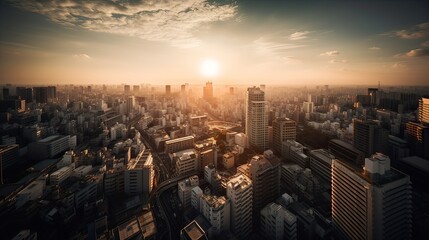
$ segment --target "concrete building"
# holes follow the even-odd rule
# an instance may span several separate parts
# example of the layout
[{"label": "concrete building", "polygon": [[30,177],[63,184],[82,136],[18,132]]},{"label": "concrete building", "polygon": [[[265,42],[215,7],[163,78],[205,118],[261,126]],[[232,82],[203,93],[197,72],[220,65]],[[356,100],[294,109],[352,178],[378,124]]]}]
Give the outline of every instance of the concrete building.
[{"label": "concrete building", "polygon": [[155,171],[154,170],[153,157],[149,150],[142,150],[139,154],[135,159],[131,159],[128,164],[127,168],[124,172],[124,189],[125,193],[130,194],[148,194],[152,191],[153,187]]},{"label": "concrete building", "polygon": [[419,99],[419,109],[418,107],[419,113],[419,121],[424,124],[429,124],[429,97],[427,96]]},{"label": "concrete building", "polygon": [[178,152],[176,152],[171,155],[176,171],[176,173],[180,175],[183,174],[198,170],[199,166],[198,158],[197,154],[193,148],[185,150]]},{"label": "concrete building", "polygon": [[304,153],[304,146],[298,142],[294,140],[288,140],[284,142],[283,143],[283,153],[282,155],[286,160],[295,162],[296,163],[303,168],[309,167],[308,166],[309,160],[308,156]]},{"label": "concrete building", "polygon": [[14,144],[10,145],[1,145],[0,148],[0,167],[1,167],[0,171],[5,172],[3,171],[8,169],[17,163],[19,159],[19,145],[17,144]]},{"label": "concrete building", "polygon": [[313,173],[322,180],[329,183],[331,182],[331,167],[332,161],[335,157],[331,154],[330,154],[328,150],[324,149],[317,149],[315,150],[311,150],[308,155],[309,156],[310,164],[310,168]]},{"label": "concrete building", "polygon": [[239,169],[237,171],[247,175],[252,181],[253,195],[253,220],[255,224],[259,222],[259,217],[261,209],[267,204],[274,201],[278,197],[279,193],[280,181],[280,160],[275,156],[271,150],[266,150],[263,155],[259,155],[252,157],[249,163],[243,166]]},{"label": "concrete building", "polygon": [[203,194],[203,193],[202,189],[198,186],[192,188],[191,193],[191,205],[194,209],[199,210],[200,210],[200,199]]},{"label": "concrete building", "polygon": [[376,152],[380,152],[386,154],[387,154],[388,142],[388,134],[389,134],[388,130],[382,128],[377,121],[365,121],[354,119],[353,122],[353,143],[356,148],[365,153],[366,157],[370,156]]},{"label": "concrete building", "polygon": [[332,164],[332,217],[334,228],[339,238],[356,239],[411,239],[412,230],[411,217],[412,217],[411,186],[410,177],[390,167],[390,159],[382,154],[378,153],[366,159],[363,169],[360,165],[335,159]]},{"label": "concrete building", "polygon": [[214,236],[218,236],[223,233],[230,230],[230,218],[231,220],[230,211],[230,200],[225,198],[224,196],[219,197],[210,195],[202,195],[200,199],[200,211],[203,216],[209,221],[212,226],[212,232]]},{"label": "concrete building", "polygon": [[168,155],[168,153],[172,153],[180,151],[187,149],[193,148],[194,146],[194,136],[185,136],[187,137],[183,137],[165,141],[165,151]]},{"label": "concrete building", "polygon": [[429,126],[424,125],[424,124],[412,122],[409,122],[405,124],[405,131],[404,135],[405,139],[409,144],[410,150],[410,155],[415,155],[426,159],[429,160]]},{"label": "concrete building", "polygon": [[191,192],[193,188],[199,185],[199,179],[197,175],[193,175],[195,176],[192,176],[187,179],[178,182],[178,191],[179,199],[182,204],[183,208],[185,208],[185,209],[191,206]]},{"label": "concrete building", "polygon": [[227,187],[227,196],[231,203],[231,230],[235,235],[238,239],[244,239],[250,235],[252,231],[252,219],[253,197],[252,183],[251,179],[246,176],[242,174],[238,174],[230,178],[226,185]]},{"label": "concrete building", "polygon": [[274,203],[270,203],[261,210],[261,219],[260,228],[265,239],[274,239],[281,240],[285,239],[296,240],[297,238],[297,220],[296,216],[287,210],[282,206],[278,204]]},{"label": "concrete building", "polygon": [[54,172],[50,175],[50,185],[52,186],[57,185],[71,176],[73,171],[73,168],[71,167],[65,166],[67,167],[62,167],[62,168]]},{"label": "concrete building", "polygon": [[70,135],[65,136],[59,135],[54,135],[43,139],[36,142],[33,142],[28,145],[28,156],[35,160],[40,160],[48,158],[52,158],[61,153],[66,151],[70,149]]},{"label": "concrete building", "polygon": [[268,120],[268,115],[266,111],[266,107],[265,94],[260,88],[254,87],[247,89],[245,103],[245,133],[248,138],[249,147],[252,147],[259,151],[264,151],[268,146],[268,136],[267,132]]},{"label": "concrete building", "polygon": [[234,159],[234,155],[231,153],[225,153],[223,156],[223,165],[225,169],[229,169],[233,167],[234,167],[235,163]]},{"label": "concrete building", "polygon": [[281,155],[282,151],[282,144],[284,141],[291,140],[295,140],[296,138],[296,122],[287,118],[276,118],[273,122],[273,149],[275,153],[279,156]]},{"label": "concrete building", "polygon": [[183,240],[206,240],[208,239],[208,235],[198,223],[194,220],[183,228],[180,232],[180,239]]},{"label": "concrete building", "polygon": [[336,156],[334,157],[343,161],[354,163],[359,165],[363,165],[364,163],[364,153],[356,148],[352,145],[348,143],[338,139],[331,139],[328,144],[330,153]]}]

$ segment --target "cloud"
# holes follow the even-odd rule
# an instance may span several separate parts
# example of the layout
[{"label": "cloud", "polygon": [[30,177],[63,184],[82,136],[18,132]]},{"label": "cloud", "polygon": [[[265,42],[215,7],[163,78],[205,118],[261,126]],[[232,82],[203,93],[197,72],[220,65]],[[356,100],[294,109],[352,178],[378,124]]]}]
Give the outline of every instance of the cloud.
[{"label": "cloud", "polygon": [[287,52],[287,50],[292,49],[303,47],[306,45],[304,45],[287,43],[284,43],[275,39],[273,39],[266,37],[261,37],[253,41],[251,45],[259,52],[261,53],[280,54]]},{"label": "cloud", "polygon": [[390,66],[390,68],[397,70],[402,70],[400,71],[404,70],[407,70],[408,68],[406,65],[400,62],[397,62]]},{"label": "cloud", "polygon": [[286,56],[281,58],[284,63],[289,65],[293,65],[302,63],[302,60],[295,58],[297,57],[291,56]]},{"label": "cloud", "polygon": [[339,51],[335,50],[330,50],[332,51],[328,51],[324,53],[319,54],[322,56],[330,56],[330,57],[339,55],[340,54]]},{"label": "cloud", "polygon": [[37,0],[31,1],[19,0],[17,1],[11,1],[11,4],[20,8],[47,16],[52,21],[67,26],[78,27],[92,31],[135,36],[146,40],[153,41],[166,42],[173,46],[182,47],[192,47],[200,45],[200,40],[195,36],[195,32],[199,30],[206,24],[219,21],[224,21],[233,18],[237,12],[237,4],[220,4],[205,0],[189,0],[177,1],[173,0],[153,1],[136,1],[126,0],[122,1],[104,0],[85,1],[77,0],[62,1],[58,0],[47,1],[43,0]]},{"label": "cloud", "polygon": [[74,58],[85,59],[91,59],[91,57],[87,54],[82,53],[80,54],[74,54],[73,56]]},{"label": "cloud", "polygon": [[420,45],[427,47],[429,47],[429,41],[427,41],[423,43]]},{"label": "cloud", "polygon": [[395,35],[400,38],[405,39],[417,39],[427,37],[429,36],[429,22],[425,22],[427,23],[422,23],[414,26],[409,29],[399,30],[393,32],[393,35]]},{"label": "cloud", "polygon": [[377,51],[382,49],[378,47],[377,47],[371,47],[367,49],[372,50]]},{"label": "cloud", "polygon": [[302,31],[300,32],[296,32],[290,35],[289,39],[292,40],[299,40],[307,38],[307,36],[305,36],[311,32],[307,31]]},{"label": "cloud", "polygon": [[330,63],[348,63],[348,61],[344,59],[342,60],[337,59],[333,59],[328,62]]},{"label": "cloud", "polygon": [[411,57],[420,57],[429,56],[429,50],[425,49],[413,49],[415,50],[411,50],[405,54],[406,56]]}]

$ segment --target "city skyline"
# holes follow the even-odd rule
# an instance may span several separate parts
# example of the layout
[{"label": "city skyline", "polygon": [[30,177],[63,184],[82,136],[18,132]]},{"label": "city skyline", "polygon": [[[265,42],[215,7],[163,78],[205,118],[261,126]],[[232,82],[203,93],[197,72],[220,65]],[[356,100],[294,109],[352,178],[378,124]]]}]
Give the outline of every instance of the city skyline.
[{"label": "city skyline", "polygon": [[307,2],[303,3],[272,1],[207,1],[201,0],[152,2],[99,0],[90,2],[72,1],[8,1],[0,3],[0,57],[1,83],[41,85],[72,84],[135,84],[148,83],[161,84],[186,82],[192,84],[203,84],[208,81],[218,85],[258,85],[262,83],[273,85],[374,85],[379,81],[384,85],[427,85],[429,46],[429,21],[427,1],[387,1]]}]

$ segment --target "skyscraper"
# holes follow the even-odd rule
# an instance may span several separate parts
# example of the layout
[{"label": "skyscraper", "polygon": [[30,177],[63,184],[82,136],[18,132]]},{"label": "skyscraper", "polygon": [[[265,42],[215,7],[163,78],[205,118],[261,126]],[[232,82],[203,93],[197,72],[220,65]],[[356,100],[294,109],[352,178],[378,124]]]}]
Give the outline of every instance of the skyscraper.
[{"label": "skyscraper", "polygon": [[424,124],[429,124],[429,97],[421,97],[423,98],[419,99],[419,121]]},{"label": "skyscraper", "polygon": [[203,87],[203,98],[207,101],[211,101],[213,98],[213,87],[212,82],[207,82],[205,87]]},{"label": "skyscraper", "polygon": [[409,144],[410,150],[410,154],[412,155],[416,155],[426,159],[429,159],[429,126],[425,126],[424,124],[413,122],[408,122],[405,126],[405,139]]},{"label": "skyscraper", "polygon": [[165,85],[165,93],[166,95],[170,95],[171,93],[171,85]]},{"label": "skyscraper", "polygon": [[34,93],[34,97],[36,102],[39,103],[47,103],[48,101],[48,89],[45,87],[35,87],[34,89],[33,87]]},{"label": "skyscraper", "polygon": [[127,99],[127,114],[129,114],[133,111],[135,104],[135,97],[133,96],[129,96]]},{"label": "skyscraper", "polygon": [[238,239],[244,239],[249,236],[252,231],[252,212],[253,202],[252,185],[252,181],[246,176],[242,174],[237,174],[230,179],[227,183],[227,196],[231,202],[231,230],[235,235]]},{"label": "skyscraper", "polygon": [[275,153],[279,156],[281,155],[282,151],[282,144],[284,141],[291,140],[295,140],[296,138],[296,122],[287,118],[276,118],[273,122],[273,149]]},{"label": "skyscraper", "polygon": [[354,239],[411,239],[412,227],[411,221],[412,213],[411,190],[411,184],[409,176],[390,167],[390,159],[382,154],[378,153],[366,159],[364,168],[355,164],[334,159],[332,165],[332,218],[335,230],[339,238]]},{"label": "skyscraper", "polygon": [[268,118],[266,108],[265,93],[261,89],[256,87],[252,87],[247,89],[245,102],[245,132],[248,137],[249,146],[261,151],[265,150],[268,144],[267,134]]},{"label": "skyscraper", "polygon": [[130,85],[124,85],[124,92],[125,94],[129,94],[131,90],[131,89]]}]

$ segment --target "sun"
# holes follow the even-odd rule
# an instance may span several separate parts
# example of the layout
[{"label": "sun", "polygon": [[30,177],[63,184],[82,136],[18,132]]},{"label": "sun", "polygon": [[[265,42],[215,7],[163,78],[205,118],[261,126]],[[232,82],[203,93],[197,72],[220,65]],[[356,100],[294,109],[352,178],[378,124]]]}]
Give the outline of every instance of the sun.
[{"label": "sun", "polygon": [[213,59],[206,59],[202,61],[200,68],[201,74],[206,77],[214,77],[218,75],[219,71],[219,65],[217,61]]}]

